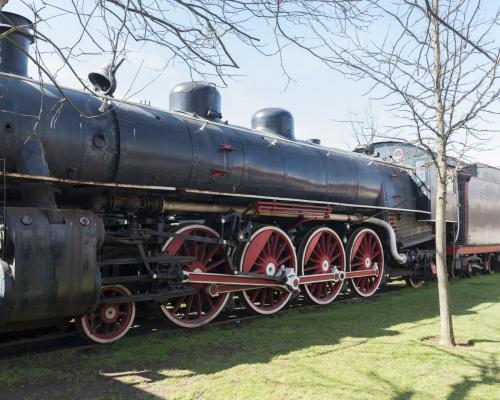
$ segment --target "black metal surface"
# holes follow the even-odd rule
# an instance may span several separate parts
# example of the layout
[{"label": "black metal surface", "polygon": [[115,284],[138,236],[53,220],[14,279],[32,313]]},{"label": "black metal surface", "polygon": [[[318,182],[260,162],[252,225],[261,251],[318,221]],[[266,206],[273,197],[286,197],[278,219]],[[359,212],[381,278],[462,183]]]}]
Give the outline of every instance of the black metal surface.
[{"label": "black metal surface", "polygon": [[[22,148],[31,136],[40,144],[51,176],[82,179],[95,179],[101,181],[109,181],[113,180],[118,161],[119,136],[112,111],[97,117],[102,100],[68,90],[66,94],[76,109],[64,101],[60,104],[61,96],[58,90],[51,86],[41,87],[28,81],[21,80],[2,75],[0,79],[0,108],[7,111],[0,114],[0,134],[5,142],[5,148],[0,148],[0,158],[5,158],[7,171],[18,171],[19,158]],[[38,122],[37,118],[41,108],[44,110]],[[95,117],[86,118],[82,114]]]},{"label": "black metal surface", "polygon": [[[165,264],[174,263],[189,263],[195,261],[194,257],[182,256],[177,256],[159,255],[157,256],[152,256],[146,257],[148,262],[155,262],[161,265]],[[99,266],[114,265],[123,265],[140,263],[144,260],[140,257],[131,257],[127,258],[111,259],[103,261],[99,261]]]},{"label": "black metal surface", "polygon": [[114,276],[107,278],[102,278],[101,282],[102,286],[110,285],[123,284],[133,284],[138,283],[158,281],[167,280],[175,280],[180,281],[183,276],[182,274],[170,274],[166,273],[164,274],[158,274],[156,278],[154,278],[149,275]]},{"label": "black metal surface", "polygon": [[257,131],[279,135],[291,140],[295,140],[294,127],[294,122],[292,114],[288,110],[272,107],[270,108],[265,108],[258,111],[252,116],[251,123],[252,129]]},{"label": "black metal surface", "polygon": [[204,82],[185,82],[177,85],[171,90],[169,101],[171,110],[192,113],[204,118],[217,121],[221,119],[221,97],[218,91],[214,85]]},{"label": "black metal surface", "polygon": [[31,21],[19,15],[10,12],[0,11],[0,36],[10,31],[7,36],[0,39],[0,71],[14,74],[22,76],[27,76],[28,72],[28,56],[29,46],[33,39],[30,29]]},{"label": "black metal surface", "polygon": [[103,226],[99,217],[89,212],[68,210],[59,210],[63,219],[63,223],[51,223],[45,210],[33,208],[11,208],[6,208],[7,236],[7,246],[0,272],[3,283],[0,295],[0,324],[42,320],[59,317],[81,315],[94,307],[98,299],[100,284],[100,276],[97,265],[96,254],[103,237]]},{"label": "black metal surface", "polygon": [[183,285],[181,289],[164,290],[160,292],[156,293],[150,293],[138,294],[127,296],[119,296],[108,298],[101,299],[98,303],[105,304],[119,304],[129,302],[143,302],[148,301],[163,302],[169,299],[182,296],[188,296],[192,295],[196,293],[196,289],[190,286]]},{"label": "black metal surface", "polygon": [[[141,106],[116,102],[110,112],[100,115],[98,110],[102,100],[80,92],[66,90],[65,95],[79,109],[74,109],[68,102],[58,103],[61,97],[56,88],[47,85],[44,89],[27,81],[16,80],[3,75],[0,79],[0,108],[14,113],[0,113],[0,134],[6,142],[5,148],[0,150],[0,158],[7,157],[7,170],[15,173],[20,152],[26,140],[34,132],[36,119],[13,114],[38,115],[42,100],[44,113],[36,128],[51,176],[62,178],[198,189],[219,192],[239,193],[322,201],[331,201],[371,206],[383,206],[401,208],[415,208],[413,183],[399,168],[375,162],[371,159],[337,150],[308,145],[294,141],[279,140],[251,131],[214,123],[206,120],[157,110]],[[81,117],[82,113],[95,118]]]}]

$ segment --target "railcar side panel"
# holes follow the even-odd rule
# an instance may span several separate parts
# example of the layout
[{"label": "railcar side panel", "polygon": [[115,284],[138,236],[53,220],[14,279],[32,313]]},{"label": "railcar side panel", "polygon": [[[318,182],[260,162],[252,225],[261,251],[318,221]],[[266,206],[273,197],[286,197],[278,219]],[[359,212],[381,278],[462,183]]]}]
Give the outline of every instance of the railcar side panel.
[{"label": "railcar side panel", "polygon": [[483,165],[477,165],[477,176],[472,176],[466,185],[467,187],[466,199],[467,209],[467,232],[466,243],[470,246],[500,244],[500,170]]}]

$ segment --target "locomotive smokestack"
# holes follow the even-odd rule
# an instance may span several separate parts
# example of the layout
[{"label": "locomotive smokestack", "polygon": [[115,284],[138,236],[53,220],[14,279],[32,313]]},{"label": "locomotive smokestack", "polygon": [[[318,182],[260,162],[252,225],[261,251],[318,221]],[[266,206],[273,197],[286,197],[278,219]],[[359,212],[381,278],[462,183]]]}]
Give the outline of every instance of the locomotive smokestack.
[{"label": "locomotive smokestack", "polygon": [[0,40],[0,72],[9,73],[27,77],[28,71],[28,56],[29,46],[33,41],[33,36],[31,32],[31,28],[32,22],[26,18],[20,15],[8,12],[0,11],[0,35],[11,32]]}]

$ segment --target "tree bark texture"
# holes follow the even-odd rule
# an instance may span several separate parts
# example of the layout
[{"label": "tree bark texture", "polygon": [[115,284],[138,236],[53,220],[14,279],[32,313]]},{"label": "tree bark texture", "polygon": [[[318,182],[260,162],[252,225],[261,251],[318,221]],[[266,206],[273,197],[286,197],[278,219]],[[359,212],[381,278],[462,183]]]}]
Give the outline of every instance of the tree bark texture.
[{"label": "tree bark texture", "polygon": [[[437,142],[437,166],[438,172],[437,177],[436,210],[435,233],[436,260],[440,316],[440,345],[455,346],[455,341],[452,320],[446,258],[446,200],[447,178],[446,143],[445,118],[442,97],[441,79],[442,73],[440,39],[440,23],[437,18],[431,16],[432,27],[431,30],[431,38],[434,55],[434,93]],[[433,0],[432,6],[434,15],[439,15],[439,0]]]}]

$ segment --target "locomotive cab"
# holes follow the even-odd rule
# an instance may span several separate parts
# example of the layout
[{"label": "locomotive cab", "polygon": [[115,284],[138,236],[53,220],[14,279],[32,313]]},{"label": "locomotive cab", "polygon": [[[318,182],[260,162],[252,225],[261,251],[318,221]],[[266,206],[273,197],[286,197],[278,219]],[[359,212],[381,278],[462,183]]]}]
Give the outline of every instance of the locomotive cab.
[{"label": "locomotive cab", "polygon": [[[367,149],[369,153],[387,162],[397,164],[403,164],[410,167],[412,172],[410,176],[417,190],[417,208],[423,211],[431,211],[431,218],[425,218],[425,220],[435,221],[436,186],[437,170],[432,158],[426,150],[414,145],[408,143],[396,141],[387,141],[370,144]],[[456,161],[448,158],[449,182],[447,189],[447,199],[446,218],[447,222],[453,223],[457,223],[457,190]]]}]

